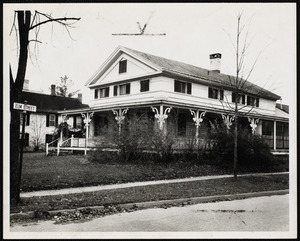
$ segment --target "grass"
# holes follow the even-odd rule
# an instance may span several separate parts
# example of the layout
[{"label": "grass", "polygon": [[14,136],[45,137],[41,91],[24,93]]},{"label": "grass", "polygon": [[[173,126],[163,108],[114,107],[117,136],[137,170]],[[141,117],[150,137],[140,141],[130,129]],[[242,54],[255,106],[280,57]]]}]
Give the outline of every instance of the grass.
[{"label": "grass", "polygon": [[86,157],[81,155],[46,156],[44,153],[24,153],[21,189],[24,192],[65,188],[123,183],[138,181],[163,180],[166,179],[183,178],[195,176],[201,176],[227,174],[233,173],[231,169],[226,169],[211,165],[199,165],[187,162],[180,162],[167,164],[150,162],[132,163],[128,163],[112,162],[108,163],[88,162]]},{"label": "grass", "polygon": [[289,174],[277,174],[279,175],[255,176],[248,176],[238,177],[238,179],[230,178],[215,179],[200,181],[195,181],[179,183],[161,184],[146,186],[133,187],[110,190],[106,190],[84,193],[40,197],[22,198],[22,202],[16,207],[11,207],[11,212],[21,212],[40,210],[46,211],[77,208],[82,207],[108,205],[115,205],[129,203],[133,203],[149,201],[174,199],[181,198],[199,197],[219,195],[254,192],[289,189]]}]

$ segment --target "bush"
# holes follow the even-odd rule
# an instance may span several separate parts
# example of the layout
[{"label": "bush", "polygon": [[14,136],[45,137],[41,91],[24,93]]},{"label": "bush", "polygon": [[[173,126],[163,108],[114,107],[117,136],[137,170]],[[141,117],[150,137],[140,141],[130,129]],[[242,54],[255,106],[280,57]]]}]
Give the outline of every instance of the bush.
[{"label": "bush", "polygon": [[[257,169],[268,169],[272,168],[273,161],[273,157],[270,152],[270,148],[263,140],[260,136],[254,135],[251,134],[248,129],[244,129],[239,126],[238,137],[238,166],[246,167],[254,170]],[[211,140],[211,152],[210,156],[211,160],[221,165],[226,165],[233,164],[234,143],[234,139],[233,128],[228,130],[224,124],[211,123],[211,129],[209,137]]]}]

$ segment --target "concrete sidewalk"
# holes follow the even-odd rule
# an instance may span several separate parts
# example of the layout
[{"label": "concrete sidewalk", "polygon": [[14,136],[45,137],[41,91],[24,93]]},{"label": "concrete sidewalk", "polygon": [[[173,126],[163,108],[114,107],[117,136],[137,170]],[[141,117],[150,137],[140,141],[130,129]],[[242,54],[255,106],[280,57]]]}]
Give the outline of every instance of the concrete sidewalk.
[{"label": "concrete sidewalk", "polygon": [[[140,186],[154,185],[161,184],[174,183],[187,182],[205,180],[217,179],[224,178],[233,177],[233,175],[217,175],[215,176],[194,177],[188,178],[178,179],[162,180],[154,181],[136,182],[120,184],[105,185],[99,186],[80,187],[76,188],[72,188],[56,190],[49,190],[30,192],[22,193],[21,192],[20,197],[25,197],[46,196],[59,195],[79,193],[87,192],[91,192],[103,190],[109,190],[113,189],[126,188]],[[281,172],[277,173],[260,173],[248,174],[238,175],[238,177],[247,176],[261,176],[270,175],[287,174],[290,172]]]}]

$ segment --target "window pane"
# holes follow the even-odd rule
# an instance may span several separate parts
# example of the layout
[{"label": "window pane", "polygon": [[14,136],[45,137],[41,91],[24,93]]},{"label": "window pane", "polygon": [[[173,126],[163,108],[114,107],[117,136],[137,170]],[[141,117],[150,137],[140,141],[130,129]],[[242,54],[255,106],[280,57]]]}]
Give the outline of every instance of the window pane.
[{"label": "window pane", "polygon": [[115,87],[114,85],[114,96],[117,96],[118,88],[117,84]]},{"label": "window pane", "polygon": [[95,89],[94,92],[94,98],[97,99],[98,97],[98,89]]},{"label": "window pane", "polygon": [[120,85],[120,95],[125,95],[126,93],[126,85]]},{"label": "window pane", "polygon": [[191,83],[187,83],[187,94],[191,94],[191,92],[192,90],[191,91],[192,87],[191,89],[192,84]]}]

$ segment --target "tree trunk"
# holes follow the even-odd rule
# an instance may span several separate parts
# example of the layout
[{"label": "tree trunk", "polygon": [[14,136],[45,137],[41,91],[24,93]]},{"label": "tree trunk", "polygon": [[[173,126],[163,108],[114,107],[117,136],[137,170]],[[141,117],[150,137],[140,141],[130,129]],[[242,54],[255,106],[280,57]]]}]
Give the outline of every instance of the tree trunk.
[{"label": "tree trunk", "polygon": [[11,112],[10,135],[10,199],[11,205],[16,205],[19,201],[19,195],[20,191],[18,187],[20,186],[19,174],[20,166],[19,158],[20,148],[20,115],[19,111],[13,109],[13,102],[20,102],[26,70],[28,53],[28,45],[29,41],[28,39],[30,23],[31,15],[31,11],[17,11],[18,24],[19,28],[19,37],[20,49],[19,56],[18,69],[16,79],[14,83],[13,77],[10,70],[10,108]]},{"label": "tree trunk", "polygon": [[238,144],[238,116],[237,107],[237,103],[235,103],[236,107],[235,112],[234,131],[234,178],[237,178],[237,172],[238,156],[237,152]]}]

